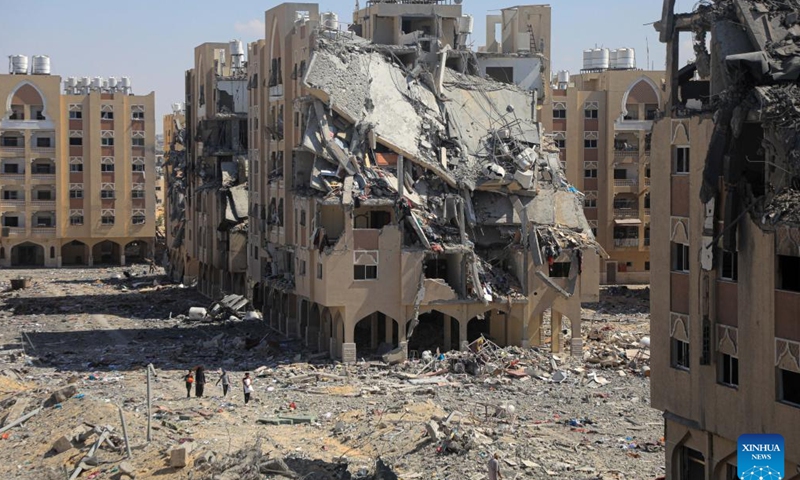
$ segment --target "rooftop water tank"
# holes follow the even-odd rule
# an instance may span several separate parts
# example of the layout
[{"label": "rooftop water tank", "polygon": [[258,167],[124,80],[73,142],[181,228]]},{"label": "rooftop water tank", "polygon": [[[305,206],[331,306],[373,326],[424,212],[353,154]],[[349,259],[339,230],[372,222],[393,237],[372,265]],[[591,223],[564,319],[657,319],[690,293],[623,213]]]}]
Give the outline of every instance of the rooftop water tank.
[{"label": "rooftop water tank", "polygon": [[332,30],[339,30],[339,22],[338,15],[333,12],[326,12],[322,14],[322,23],[324,28]]},{"label": "rooftop water tank", "polygon": [[518,32],[517,35],[516,42],[517,52],[531,52],[531,32]]},{"label": "rooftop water tank", "polygon": [[557,72],[557,82],[560,84],[565,83],[569,83],[570,75],[569,71],[564,70]]},{"label": "rooftop water tank", "polygon": [[588,49],[583,51],[583,67],[581,67],[585,70],[588,70],[594,68],[593,65],[593,61],[592,52],[594,52],[590,49]]},{"label": "rooftop water tank", "polygon": [[473,32],[474,24],[474,17],[471,15],[462,15],[459,20],[459,34],[470,34]]},{"label": "rooftop water tank", "polygon": [[610,69],[615,69],[617,68],[618,60],[617,61],[618,55],[618,50],[615,49],[610,51],[609,66]]},{"label": "rooftop water tank", "polygon": [[68,77],[66,81],[65,82],[66,87],[70,89],[74,89],[77,85],[77,78],[73,76],[74,77]]},{"label": "rooftop water tank", "polygon": [[25,75],[28,71],[28,57],[24,55],[13,55],[9,57],[9,74],[20,74]]},{"label": "rooftop water tank", "polygon": [[51,70],[50,65],[50,60],[49,56],[43,55],[34,55],[32,58],[31,73],[35,75],[49,75]]},{"label": "rooftop water tank", "polygon": [[239,40],[234,39],[229,42],[230,54],[233,56],[240,55],[238,56],[243,56],[245,53],[243,43]]},{"label": "rooftop water tank", "polygon": [[618,50],[617,61],[617,68],[624,69],[628,70],[636,68],[635,56],[635,52],[633,48],[621,48]]},{"label": "rooftop water tank", "polygon": [[114,77],[109,77],[107,80],[107,84],[109,89],[116,89],[118,83],[116,78]]},{"label": "rooftop water tank", "polygon": [[103,79],[100,77],[94,77],[91,82],[91,85],[92,89],[99,89],[102,87],[102,83]]},{"label": "rooftop water tank", "polygon": [[610,58],[610,54],[609,49],[605,48],[599,48],[592,51],[593,69],[597,69],[604,70],[609,68]]}]

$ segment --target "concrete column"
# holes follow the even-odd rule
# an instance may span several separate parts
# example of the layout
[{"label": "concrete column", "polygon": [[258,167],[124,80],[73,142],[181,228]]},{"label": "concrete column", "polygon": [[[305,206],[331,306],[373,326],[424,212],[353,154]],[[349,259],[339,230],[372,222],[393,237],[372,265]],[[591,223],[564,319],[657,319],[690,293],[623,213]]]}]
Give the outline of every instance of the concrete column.
[{"label": "concrete column", "polygon": [[124,254],[120,254],[120,264],[121,266],[125,266],[126,262],[125,256]]},{"label": "concrete column", "polygon": [[561,345],[560,338],[562,326],[562,315],[561,313],[551,309],[551,350],[554,354],[561,351]]},{"label": "concrete column", "polygon": [[370,323],[371,343],[371,347],[373,350],[377,349],[379,340],[378,335],[378,313],[373,313],[370,317]]},{"label": "concrete column", "polygon": [[63,259],[61,255],[58,255],[57,258],[57,267],[60,268],[63,266]]},{"label": "concrete column", "polygon": [[458,319],[459,327],[459,347],[462,352],[468,350],[468,342],[467,337],[468,339],[467,332],[468,320],[464,321]]},{"label": "concrete column", "polygon": [[385,342],[390,345],[395,346],[394,340],[393,333],[393,325],[394,321],[389,317],[385,315]]},{"label": "concrete column", "polygon": [[443,315],[444,342],[444,347],[445,351],[450,351],[452,347],[451,320],[450,315]]},{"label": "concrete column", "polygon": [[354,363],[357,361],[356,352],[356,344],[352,342],[346,342],[342,344],[342,362],[347,363]]},{"label": "concrete column", "polygon": [[571,312],[573,317],[570,317],[571,329],[571,356],[580,358],[583,356],[581,326],[582,320],[579,309],[577,312]]}]

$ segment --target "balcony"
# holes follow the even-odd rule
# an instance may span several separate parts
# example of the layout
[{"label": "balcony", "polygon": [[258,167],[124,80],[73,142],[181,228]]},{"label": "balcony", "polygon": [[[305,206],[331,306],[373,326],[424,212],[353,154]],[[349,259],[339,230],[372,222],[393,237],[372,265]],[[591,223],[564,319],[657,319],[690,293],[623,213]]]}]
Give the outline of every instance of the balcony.
[{"label": "balcony", "polygon": [[20,184],[24,184],[25,180],[25,173],[0,173],[0,182],[9,183]]},{"label": "balcony", "polygon": [[639,153],[638,146],[634,148],[624,149],[618,149],[620,150],[615,149],[614,154],[614,158],[618,160],[629,158],[639,158]]},{"label": "balcony", "polygon": [[6,208],[15,207],[23,207],[25,204],[25,198],[19,199],[4,199],[0,200],[0,207]]},{"label": "balcony", "polygon": [[619,238],[614,240],[614,244],[616,248],[639,248],[639,238]]},{"label": "balcony", "polygon": [[32,200],[31,202],[31,206],[37,209],[46,208],[55,208],[56,203],[54,199],[50,200]]},{"label": "balcony", "polygon": [[12,146],[6,146],[0,145],[0,156],[12,157],[16,157],[23,156],[25,152],[25,149],[24,145]]},{"label": "balcony", "polygon": [[55,236],[55,226],[50,227],[33,227],[31,230],[31,234],[34,236]]},{"label": "balcony", "polygon": [[33,145],[31,149],[34,154],[54,155],[55,151],[55,145],[52,141],[49,146],[45,146]]},{"label": "balcony", "polygon": [[284,93],[284,88],[283,84],[279,84],[281,85],[277,85],[269,87],[269,92],[270,100],[277,100],[283,97]]},{"label": "balcony", "polygon": [[614,214],[615,218],[639,218],[639,210],[632,208],[614,208]]},{"label": "balcony", "polygon": [[26,236],[26,232],[24,227],[2,227],[1,229],[3,237],[22,237]]},{"label": "balcony", "polygon": [[644,185],[647,187],[650,187],[651,183],[651,179],[650,177],[646,177],[644,181]]}]

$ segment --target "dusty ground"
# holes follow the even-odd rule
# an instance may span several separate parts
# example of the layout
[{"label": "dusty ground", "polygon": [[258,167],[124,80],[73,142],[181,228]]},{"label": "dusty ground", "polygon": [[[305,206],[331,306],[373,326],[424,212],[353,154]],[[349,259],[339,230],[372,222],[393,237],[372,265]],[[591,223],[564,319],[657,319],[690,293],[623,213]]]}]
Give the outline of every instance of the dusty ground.
[{"label": "dusty ground", "polygon": [[[209,478],[226,457],[259,441],[266,457],[287,459],[287,464],[298,473],[317,471],[304,478],[350,478],[341,474],[346,466],[355,478],[365,478],[378,455],[392,465],[401,479],[483,479],[488,456],[496,450],[502,454],[505,478],[650,479],[663,474],[663,423],[659,412],[649,408],[649,379],[641,374],[642,361],[631,367],[623,355],[636,356],[638,339],[649,334],[646,291],[604,290],[602,303],[586,307],[584,336],[602,339],[587,342],[585,359],[551,358],[546,349],[507,349],[502,355],[518,361],[526,376],[443,374],[412,385],[421,364],[388,367],[377,362],[346,366],[303,356],[297,345],[272,334],[256,348],[246,350],[246,339],[261,340],[270,332],[258,321],[220,324],[192,323],[178,317],[192,306],[207,306],[211,302],[180,286],[152,286],[160,277],[147,276],[144,266],[125,269],[133,278],[124,278],[122,269],[0,270],[0,290],[7,290],[9,280],[23,274],[35,279],[32,288],[0,294],[0,423],[35,408],[54,391],[74,381],[79,394],[43,411],[0,437],[0,478],[38,479],[67,478],[97,439],[96,434],[59,455],[50,450],[56,440],[84,424],[113,427],[114,440],[120,443],[121,427],[117,406],[124,410],[132,451],[130,462],[139,479]],[[427,436],[425,423],[456,411],[462,413],[452,425],[458,438],[469,438],[458,453],[438,452],[443,445]],[[118,478],[124,451],[104,444],[97,452],[97,465],[89,465],[79,478]],[[209,371],[205,398],[187,398],[182,378],[186,369],[201,364]],[[159,378],[153,386],[153,440],[146,442],[146,364],[153,363]],[[168,452],[183,442],[194,447],[190,465],[181,469],[169,467]],[[314,416],[310,425],[264,425],[256,421],[285,414]],[[238,385],[245,371],[256,372],[254,400],[246,407]],[[222,366],[232,372],[234,389],[225,400],[214,383]],[[497,406],[514,405],[514,415],[497,415]],[[211,464],[200,465],[208,451],[215,454]],[[319,377],[303,377],[310,372],[325,373]],[[567,379],[555,384],[562,372]]]}]

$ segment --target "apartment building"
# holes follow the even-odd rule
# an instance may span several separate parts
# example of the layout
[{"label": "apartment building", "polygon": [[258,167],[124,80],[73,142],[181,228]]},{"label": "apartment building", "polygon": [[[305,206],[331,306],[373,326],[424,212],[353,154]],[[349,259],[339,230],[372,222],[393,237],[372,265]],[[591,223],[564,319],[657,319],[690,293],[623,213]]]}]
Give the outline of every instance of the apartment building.
[{"label": "apartment building", "polygon": [[[797,14],[774,3],[753,4],[743,0],[726,0],[700,5],[692,12],[674,12],[675,1],[665,0],[662,20],[655,25],[667,50],[667,82],[663,102],[664,117],[655,123],[652,136],[652,339],[652,406],[664,411],[666,447],[666,479],[732,479],[737,478],[737,440],[741,434],[781,433],[785,440],[785,470],[758,475],[741,471],[741,478],[800,478],[800,250],[796,241],[800,237],[798,143],[798,55],[795,48],[785,49],[779,44],[790,37],[788,29],[797,29]],[[696,59],[680,58],[681,43],[694,41]]]},{"label": "apartment building", "polygon": [[[164,171],[165,189],[163,197],[163,209],[165,213],[165,240],[167,248],[167,260],[164,264],[167,273],[173,281],[192,285],[197,279],[197,269],[191,270],[187,264],[188,259],[184,240],[186,233],[186,191],[187,179],[185,137],[185,108],[183,103],[173,104],[173,113],[163,116],[163,133],[165,154]],[[197,263],[193,262],[192,266],[197,267]]]},{"label": "apartment building", "polygon": [[206,296],[214,298],[224,293],[244,293],[246,287],[248,210],[248,83],[244,48],[239,40],[226,43],[205,43],[195,48],[193,69],[186,72],[185,123],[183,133],[185,157],[171,165],[171,179],[179,179],[175,192],[171,181],[170,191],[173,212],[184,202],[186,208],[172,221],[174,240],[171,245],[172,272],[188,283],[197,282],[198,290]]},{"label": "apartment building", "polygon": [[153,255],[155,231],[155,141],[154,92],[144,96],[131,94],[130,79],[69,78],[63,82],[60,76],[50,74],[50,58],[35,55],[29,70],[27,56],[18,55],[11,58],[10,74],[0,75],[0,96],[8,107],[0,119],[0,174],[2,229],[0,237],[0,266],[49,266],[118,264],[145,259]]},{"label": "apartment building", "polygon": [[559,72],[562,81],[556,84],[552,91],[550,132],[559,147],[569,181],[584,194],[584,212],[598,240],[609,257],[601,259],[600,282],[606,284],[647,284],[650,279],[650,223],[651,139],[653,124],[663,97],[664,72],[636,70],[630,63],[623,68],[587,68],[579,74],[570,76],[565,72]]},{"label": "apartment building", "polygon": [[[429,349],[463,348],[484,334],[502,345],[537,345],[548,341],[557,352],[567,343],[573,354],[581,354],[580,300],[597,298],[597,248],[576,193],[568,188],[558,162],[558,150],[543,139],[529,90],[486,80],[463,48],[469,24],[458,5],[451,2],[373,1],[354,13],[349,32],[339,28],[338,19],[310,3],[283,3],[265,13],[265,39],[249,44],[251,202],[248,294],[271,326],[343,361],[383,353],[398,359]],[[433,73],[434,86],[405,75],[416,66]],[[552,338],[545,338],[544,312],[552,316]],[[489,148],[491,159],[482,164],[475,152]],[[439,112],[449,108],[446,120]]]}]

